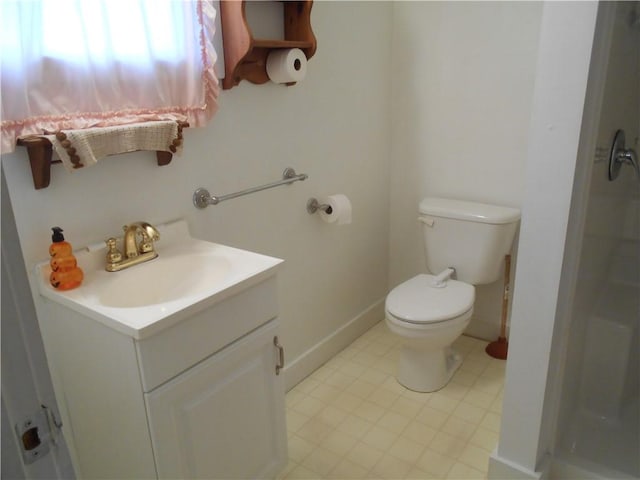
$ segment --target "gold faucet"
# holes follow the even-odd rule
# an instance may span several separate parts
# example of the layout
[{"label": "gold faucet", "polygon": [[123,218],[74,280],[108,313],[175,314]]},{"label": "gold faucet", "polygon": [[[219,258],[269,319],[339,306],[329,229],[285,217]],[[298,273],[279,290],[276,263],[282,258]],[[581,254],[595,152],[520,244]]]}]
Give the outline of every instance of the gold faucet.
[{"label": "gold faucet", "polygon": [[[107,255],[106,270],[110,272],[115,272],[156,258],[159,255],[155,252],[153,242],[159,239],[159,233],[150,223],[139,221],[123,227],[124,233],[123,246],[124,244],[124,254],[117,249],[115,238],[109,238],[106,242],[108,249]],[[141,239],[139,243],[137,242],[138,234],[140,235]]]}]

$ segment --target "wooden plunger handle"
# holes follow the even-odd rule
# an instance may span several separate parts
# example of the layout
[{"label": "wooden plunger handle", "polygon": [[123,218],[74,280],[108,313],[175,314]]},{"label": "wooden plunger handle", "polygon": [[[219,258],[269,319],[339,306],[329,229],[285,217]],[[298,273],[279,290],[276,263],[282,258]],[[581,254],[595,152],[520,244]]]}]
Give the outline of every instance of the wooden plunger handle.
[{"label": "wooden plunger handle", "polygon": [[502,309],[501,326],[500,337],[506,338],[506,325],[508,309],[509,294],[510,278],[510,270],[511,256],[506,254],[505,259],[504,282],[503,298]]}]

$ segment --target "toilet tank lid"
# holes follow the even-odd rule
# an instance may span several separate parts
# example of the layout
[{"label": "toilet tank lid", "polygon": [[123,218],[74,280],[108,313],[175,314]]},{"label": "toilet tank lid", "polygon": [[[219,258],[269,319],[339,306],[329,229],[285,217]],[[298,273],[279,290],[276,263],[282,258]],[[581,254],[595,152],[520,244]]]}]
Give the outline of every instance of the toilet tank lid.
[{"label": "toilet tank lid", "polygon": [[419,207],[421,215],[422,214],[438,217],[450,218],[489,224],[506,224],[516,222],[520,219],[520,209],[514,208],[466,201],[432,197],[427,197],[422,200]]}]

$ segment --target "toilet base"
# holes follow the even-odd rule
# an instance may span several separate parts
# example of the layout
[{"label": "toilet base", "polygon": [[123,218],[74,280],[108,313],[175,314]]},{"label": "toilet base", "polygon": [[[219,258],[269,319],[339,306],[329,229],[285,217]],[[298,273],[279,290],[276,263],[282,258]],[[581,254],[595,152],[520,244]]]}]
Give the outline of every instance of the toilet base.
[{"label": "toilet base", "polygon": [[426,351],[413,348],[409,345],[403,345],[400,355],[396,378],[400,384],[413,391],[426,393],[436,391],[446,386],[462,363],[462,356],[449,347],[430,351]]}]

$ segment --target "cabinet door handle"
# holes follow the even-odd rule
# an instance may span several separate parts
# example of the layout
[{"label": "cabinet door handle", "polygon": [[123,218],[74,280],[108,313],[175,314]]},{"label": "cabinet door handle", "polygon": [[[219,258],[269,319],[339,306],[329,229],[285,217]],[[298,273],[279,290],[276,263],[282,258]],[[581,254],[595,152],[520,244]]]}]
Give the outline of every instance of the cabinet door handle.
[{"label": "cabinet door handle", "polygon": [[279,342],[278,336],[274,336],[274,344],[278,351],[279,358],[275,368],[276,375],[279,375],[281,370],[284,368],[285,359],[284,356],[284,348]]}]

